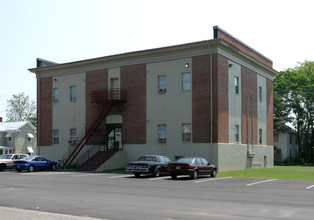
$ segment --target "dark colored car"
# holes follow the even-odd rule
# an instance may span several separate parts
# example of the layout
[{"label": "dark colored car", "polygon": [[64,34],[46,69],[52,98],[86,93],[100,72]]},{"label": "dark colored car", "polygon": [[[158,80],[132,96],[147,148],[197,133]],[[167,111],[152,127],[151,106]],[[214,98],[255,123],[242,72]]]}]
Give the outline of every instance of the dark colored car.
[{"label": "dark colored car", "polygon": [[30,172],[32,172],[36,170],[41,170],[50,169],[54,171],[56,170],[58,163],[58,162],[48,160],[48,159],[42,156],[27,156],[29,157],[25,157],[20,160],[14,161],[13,168],[20,172],[23,170],[27,170]]},{"label": "dark colored car", "polygon": [[134,173],[135,177],[139,177],[142,174],[151,174],[155,176],[156,177],[160,176],[160,174],[167,174],[167,169],[168,165],[171,161],[167,156],[155,155],[147,155],[143,156],[140,156],[137,161],[133,162],[127,164],[126,169],[126,171]]},{"label": "dark colored car", "polygon": [[217,169],[218,168],[214,165],[209,163],[206,159],[199,157],[184,157],[179,159],[175,162],[171,163],[168,164],[168,171],[173,179],[176,179],[178,175],[190,175],[193,179],[197,179],[199,175],[211,175],[211,177],[216,177]]}]

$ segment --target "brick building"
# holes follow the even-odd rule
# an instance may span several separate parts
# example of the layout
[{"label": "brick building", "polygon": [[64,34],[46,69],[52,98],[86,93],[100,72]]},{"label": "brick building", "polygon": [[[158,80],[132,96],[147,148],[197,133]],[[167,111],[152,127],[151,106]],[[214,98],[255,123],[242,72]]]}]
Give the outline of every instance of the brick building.
[{"label": "brick building", "polygon": [[103,57],[62,64],[37,65],[37,67],[29,70],[37,75],[38,99],[38,145],[40,153],[54,160],[63,159],[69,164],[82,164],[81,169],[89,162],[97,160],[98,154],[102,161],[90,169],[99,170],[123,167],[129,161],[136,160],[140,154],[158,154],[167,155],[172,159],[182,156],[202,156],[218,166],[220,170],[244,169],[250,167],[273,167],[273,79],[277,72],[271,67],[273,62],[217,26],[214,26],[214,39],[186,44]]}]

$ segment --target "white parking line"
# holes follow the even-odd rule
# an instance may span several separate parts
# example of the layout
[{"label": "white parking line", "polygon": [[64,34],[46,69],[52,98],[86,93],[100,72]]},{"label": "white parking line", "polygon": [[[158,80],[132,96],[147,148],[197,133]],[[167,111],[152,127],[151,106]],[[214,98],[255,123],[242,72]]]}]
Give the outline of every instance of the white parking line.
[{"label": "white parking line", "polygon": [[148,180],[152,181],[155,180],[168,179],[171,177],[169,176],[162,176],[164,177],[159,177],[149,178]]},{"label": "white parking line", "polygon": [[193,183],[198,183],[212,181],[218,180],[229,179],[233,177],[222,177],[220,178],[213,178],[201,180],[196,181]]},{"label": "white parking line", "polygon": [[312,185],[308,187],[305,189],[309,189],[314,187],[314,185]]},{"label": "white parking line", "polygon": [[269,182],[278,180],[276,179],[268,179],[270,180],[266,180],[252,183],[248,184],[245,185],[247,186],[256,185],[257,184]]},{"label": "white parking line", "polygon": [[88,173],[84,174],[77,174],[71,175],[74,177],[81,177],[90,176],[101,175],[101,173]]},{"label": "white parking line", "polygon": [[135,176],[130,174],[128,175],[121,175],[113,176],[109,177],[110,179],[121,178]]}]

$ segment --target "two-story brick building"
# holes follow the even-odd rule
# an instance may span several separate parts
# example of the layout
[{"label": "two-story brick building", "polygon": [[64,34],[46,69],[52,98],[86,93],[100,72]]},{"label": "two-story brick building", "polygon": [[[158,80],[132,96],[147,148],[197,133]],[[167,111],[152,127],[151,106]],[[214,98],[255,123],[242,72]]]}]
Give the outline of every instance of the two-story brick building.
[{"label": "two-story brick building", "polygon": [[86,160],[95,161],[96,152],[106,149],[121,149],[117,152],[113,151],[111,159],[93,169],[108,169],[122,167],[129,161],[135,160],[141,154],[158,154],[167,155],[172,159],[182,156],[202,156],[218,166],[220,170],[244,169],[250,167],[273,167],[273,78],[277,73],[272,67],[272,61],[248,46],[219,27],[214,26],[214,39],[191,43],[97,58],[55,65],[39,65],[29,71],[36,73],[38,92],[38,145],[41,154],[46,155],[55,160],[64,158],[67,164],[82,163]]}]

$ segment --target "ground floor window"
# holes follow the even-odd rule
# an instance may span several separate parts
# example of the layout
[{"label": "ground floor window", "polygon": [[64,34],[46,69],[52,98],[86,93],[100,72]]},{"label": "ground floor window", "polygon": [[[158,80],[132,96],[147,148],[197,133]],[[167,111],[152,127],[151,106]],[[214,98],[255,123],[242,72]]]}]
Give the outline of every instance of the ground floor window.
[{"label": "ground floor window", "polygon": [[182,142],[191,142],[192,130],[192,128],[191,123],[183,123],[182,126]]},{"label": "ground floor window", "polygon": [[59,144],[59,131],[60,130],[57,129],[53,130],[53,144]]}]

